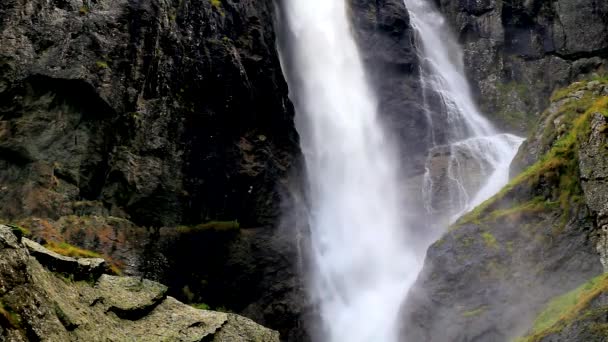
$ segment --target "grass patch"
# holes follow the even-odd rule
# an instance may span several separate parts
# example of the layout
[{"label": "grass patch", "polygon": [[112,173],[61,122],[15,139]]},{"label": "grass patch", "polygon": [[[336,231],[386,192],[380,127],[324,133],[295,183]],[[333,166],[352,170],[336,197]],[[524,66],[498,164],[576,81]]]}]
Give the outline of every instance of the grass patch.
[{"label": "grass patch", "polygon": [[49,241],[44,247],[54,252],[65,256],[77,258],[103,258],[101,254],[74,246],[65,242],[59,242]]},{"label": "grass patch", "polygon": [[77,258],[101,258],[106,260],[107,262],[110,273],[117,275],[122,275],[122,269],[121,265],[117,262],[108,257],[106,257],[99,253],[77,247],[66,242],[61,242],[49,241],[44,247],[58,254],[70,257]]},{"label": "grass patch", "polygon": [[482,235],[482,237],[487,248],[497,249],[498,248],[498,244],[496,239],[491,233],[487,232],[483,232]]},{"label": "grass patch", "polygon": [[109,67],[107,62],[103,61],[96,61],[95,64],[98,69],[107,69]]},{"label": "grass patch", "polygon": [[536,319],[531,333],[526,337],[518,340],[524,342],[537,342],[549,334],[561,331],[568,323],[572,321],[589,306],[594,299],[602,293],[608,291],[608,274],[604,274],[593,279],[573,290],[552,300],[539,315]]},{"label": "grass patch", "polygon": [[240,223],[236,220],[231,221],[212,221],[194,226],[179,226],[176,228],[177,232],[184,234],[191,233],[207,231],[225,232],[232,231],[236,231],[240,229]]},{"label": "grass patch", "polygon": [[18,225],[12,224],[6,224],[6,226],[10,227],[13,233],[17,236],[19,240],[23,237],[31,237],[32,235],[31,231],[28,229]]},{"label": "grass patch", "polygon": [[202,310],[210,310],[210,306],[208,304],[202,303],[193,303],[189,305],[197,309]]}]

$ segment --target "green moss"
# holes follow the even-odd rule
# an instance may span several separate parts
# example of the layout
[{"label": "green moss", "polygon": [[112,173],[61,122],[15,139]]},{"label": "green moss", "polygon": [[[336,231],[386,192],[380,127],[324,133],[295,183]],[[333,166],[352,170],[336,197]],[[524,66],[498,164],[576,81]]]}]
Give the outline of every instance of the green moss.
[{"label": "green moss", "polygon": [[109,268],[109,272],[116,275],[122,275],[122,270],[120,264],[108,257],[104,257],[102,254],[89,250],[84,249],[70,244],[66,242],[49,241],[44,247],[56,253],[66,256],[76,258],[101,258],[105,259],[108,263]]},{"label": "green moss", "polygon": [[240,229],[240,225],[238,221],[234,220],[235,221],[212,221],[194,226],[179,226],[175,229],[180,233],[189,233],[205,231],[220,231],[224,232],[229,231],[235,231]]},{"label": "green moss", "polygon": [[107,69],[109,67],[107,62],[103,61],[96,61],[96,63],[95,63],[97,68],[100,69]]},{"label": "green moss", "polygon": [[67,256],[77,258],[102,258],[101,254],[88,250],[77,247],[65,242],[59,242],[49,241],[44,247],[56,253]]},{"label": "green moss", "polygon": [[592,279],[584,284],[565,294],[557,297],[550,301],[543,311],[537,316],[530,334],[519,341],[532,342],[540,341],[543,337],[553,333],[561,331],[568,323],[574,320],[587,309],[592,301],[602,293],[608,291],[608,273]]},{"label": "green moss", "polygon": [[221,0],[209,0],[214,9],[222,16],[225,16],[224,10],[223,9]]},{"label": "green moss", "polygon": [[487,232],[483,232],[482,235],[482,237],[487,248],[497,249],[498,248],[498,244],[496,239],[491,233]]},{"label": "green moss", "polygon": [[481,314],[487,309],[485,306],[482,306],[482,307],[475,309],[462,312],[461,316],[468,318],[479,316]]},{"label": "green moss", "polygon": [[79,8],[79,13],[80,15],[84,15],[88,14],[90,10],[88,6],[86,5],[84,5]]},{"label": "green moss", "polygon": [[10,227],[13,232],[19,239],[24,236],[27,237],[31,237],[32,234],[31,231],[24,227],[13,224],[6,224],[6,226]]},{"label": "green moss", "polygon": [[20,315],[13,310],[11,306],[7,304],[0,300],[0,326],[15,329],[21,329],[22,319]]},{"label": "green moss", "polygon": [[197,309],[202,310],[210,310],[210,306],[204,303],[193,303],[189,305]]}]

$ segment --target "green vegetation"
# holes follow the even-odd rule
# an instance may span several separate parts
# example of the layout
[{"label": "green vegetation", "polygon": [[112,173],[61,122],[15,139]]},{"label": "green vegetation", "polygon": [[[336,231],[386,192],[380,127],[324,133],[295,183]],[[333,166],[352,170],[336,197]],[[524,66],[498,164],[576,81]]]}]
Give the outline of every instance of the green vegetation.
[{"label": "green vegetation", "polygon": [[202,310],[210,310],[210,306],[204,303],[193,303],[189,305],[197,309]]},{"label": "green vegetation", "polygon": [[44,247],[56,253],[66,256],[77,258],[102,258],[102,256],[98,253],[80,248],[72,245],[65,242],[59,242],[49,241]]},{"label": "green vegetation", "polygon": [[486,310],[486,307],[484,306],[481,307],[473,310],[464,311],[462,314],[462,316],[467,318],[479,316],[481,314]]},{"label": "green vegetation", "polygon": [[88,6],[86,5],[84,5],[79,8],[79,13],[80,15],[84,15],[88,14],[90,10]]},{"label": "green vegetation", "polygon": [[31,237],[31,232],[29,229],[13,224],[6,224],[6,226],[10,227],[15,235],[16,235],[19,239],[24,236],[27,237]]},{"label": "green vegetation", "polygon": [[96,252],[80,248],[72,245],[66,242],[61,242],[49,241],[44,247],[56,253],[66,256],[76,258],[105,258],[108,262],[110,272],[116,275],[122,275],[122,270],[119,264],[113,261],[109,258],[105,257],[100,254]]},{"label": "green vegetation", "polygon": [[15,312],[11,307],[4,302],[0,301],[0,326],[5,327],[16,329],[21,329],[21,319],[20,315]]},{"label": "green vegetation", "polygon": [[[539,315],[535,321],[530,334],[518,340],[522,342],[534,342],[539,341],[545,336],[549,334],[561,331],[568,323],[574,320],[587,309],[593,300],[602,293],[608,291],[608,274],[604,274],[593,279],[573,290],[552,300]],[[601,326],[597,328],[605,328]]]},{"label": "green vegetation", "polygon": [[225,16],[225,15],[224,11],[222,7],[222,3],[221,0],[210,0],[211,5],[215,8],[215,9],[221,16]]},{"label": "green vegetation", "polygon": [[240,225],[238,221],[234,220],[235,221],[212,221],[194,226],[178,226],[176,229],[178,232],[183,234],[207,231],[225,232],[230,231],[236,231],[240,229]]},{"label": "green vegetation", "polygon": [[96,67],[99,69],[107,69],[108,67],[108,63],[104,61],[96,61]]},{"label": "green vegetation", "polygon": [[[534,214],[547,210],[558,209],[562,210],[562,227],[557,227],[556,234],[561,231],[573,214],[573,205],[581,201],[582,191],[580,184],[578,172],[578,149],[581,139],[588,136],[590,129],[590,120],[591,114],[599,112],[608,114],[608,97],[595,98],[591,92],[586,92],[582,98],[565,103],[558,112],[563,117],[558,140],[554,142],[549,150],[538,162],[531,166],[515,178],[496,195],[482,204],[455,223],[450,229],[456,229],[463,225],[471,223],[481,225],[500,219],[507,218],[516,220],[522,216],[530,213]],[[528,202],[518,203],[518,193],[529,194],[531,190],[538,188],[541,184],[545,187],[551,184],[553,192],[549,197],[539,196]],[[564,91],[557,91],[554,95],[554,100],[566,97],[572,92],[585,88],[586,83],[575,83]]]},{"label": "green vegetation", "polygon": [[496,249],[498,248],[498,244],[496,239],[491,233],[487,232],[483,232],[482,235],[482,237],[486,246],[486,247]]}]

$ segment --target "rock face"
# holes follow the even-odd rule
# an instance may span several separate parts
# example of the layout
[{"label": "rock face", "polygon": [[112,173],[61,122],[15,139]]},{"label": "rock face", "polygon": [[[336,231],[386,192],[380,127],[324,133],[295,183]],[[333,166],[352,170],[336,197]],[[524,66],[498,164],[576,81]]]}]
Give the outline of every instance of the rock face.
[{"label": "rock face", "polygon": [[392,133],[400,144],[401,159],[403,163],[403,173],[408,177],[424,173],[424,166],[427,150],[432,146],[428,135],[428,123],[420,100],[421,94],[418,54],[415,45],[415,34],[409,22],[409,15],[403,1],[399,0],[381,0],[377,1],[359,0],[350,0],[351,19],[356,39],[371,83],[379,100],[379,111],[387,130]]},{"label": "rock face", "polygon": [[473,81],[482,109],[504,128],[514,132],[527,133],[527,128],[547,105],[549,96],[554,89],[565,86],[575,80],[606,68],[608,57],[608,2],[592,0],[552,0],[548,1],[530,0],[500,1],[496,0],[468,1],[435,0],[452,25],[464,47],[467,74]]},{"label": "rock face", "polygon": [[209,1],[140,1],[106,0],[93,2],[28,0],[3,2],[0,6],[0,115],[1,199],[5,203],[0,212],[3,217],[35,216],[56,217],[83,212],[107,213],[128,218],[140,225],[155,226],[212,220],[237,220],[248,227],[274,223],[278,210],[281,182],[298,153],[297,136],[293,126],[293,113],[275,49],[272,20],[273,2],[225,1],[215,5]]},{"label": "rock face", "polygon": [[156,341],[250,341],[279,342],[278,333],[260,326],[248,319],[232,314],[195,309],[167,296],[167,286],[140,278],[91,274],[87,281],[74,281],[71,273],[54,273],[45,268],[63,262],[87,263],[87,260],[74,260],[63,256],[58,262],[50,258],[38,259],[30,255],[28,249],[37,251],[37,255],[53,256],[51,251],[44,251],[43,247],[33,245],[31,241],[23,243],[14,235],[9,227],[0,224],[0,336],[7,341],[90,341],[94,340],[115,341],[137,340]]},{"label": "rock face", "polygon": [[608,109],[607,80],[577,83],[554,94],[550,108],[541,116],[536,132],[528,140],[535,148],[522,148],[517,158],[527,168],[496,196],[459,220],[442,239],[431,246],[422,272],[403,306],[403,334],[406,341],[507,341],[525,334],[545,304],[553,297],[568,292],[587,280],[605,272],[606,250],[605,210],[607,181],[603,174],[608,164],[605,147]]},{"label": "rock face", "polygon": [[[293,124],[293,111],[275,47],[275,33],[273,29],[273,1],[107,0],[88,1],[70,0],[3,1],[0,5],[0,201],[0,219],[22,223],[35,232],[37,242],[65,240],[112,257],[122,264],[130,275],[145,275],[158,280],[171,280],[171,294],[189,299],[180,292],[187,284],[199,299],[213,298],[216,304],[266,320],[284,332],[297,325],[293,306],[303,298],[292,294],[295,278],[293,232],[279,231],[280,208],[293,164],[299,157],[298,137]],[[197,246],[180,236],[175,227],[181,225],[192,226],[211,221],[237,222],[241,229],[227,237],[220,234],[193,239]]]}]

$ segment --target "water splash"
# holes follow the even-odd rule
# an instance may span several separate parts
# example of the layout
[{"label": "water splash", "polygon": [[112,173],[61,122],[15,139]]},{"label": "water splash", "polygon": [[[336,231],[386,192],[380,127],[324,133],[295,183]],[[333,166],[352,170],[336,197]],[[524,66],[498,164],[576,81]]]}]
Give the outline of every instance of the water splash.
[{"label": "water splash", "polygon": [[[453,221],[464,213],[472,209],[499,191],[508,181],[508,167],[524,139],[510,134],[499,134],[478,110],[474,102],[469,85],[465,76],[462,51],[441,14],[433,6],[429,0],[404,0],[406,6],[410,15],[411,23],[417,34],[418,53],[421,64],[421,84],[423,88],[426,110],[430,111],[427,98],[439,99],[440,108],[427,115],[435,146],[430,152],[427,161],[423,197],[428,212],[446,217],[449,221]],[[440,142],[435,136],[441,136]]]},{"label": "water splash", "polygon": [[333,342],[381,341],[386,342],[397,341],[399,307],[416,275],[420,264],[409,251],[403,214],[405,210],[398,177],[399,167],[398,156],[377,118],[377,100],[367,84],[364,68],[351,31],[344,0],[291,0],[284,3],[283,11],[291,36],[281,49],[290,55],[292,66],[286,70],[297,112],[297,125],[306,162],[309,186],[310,206],[309,220],[314,268],[312,289],[315,302],[319,303],[321,316],[325,330],[322,340]]}]

